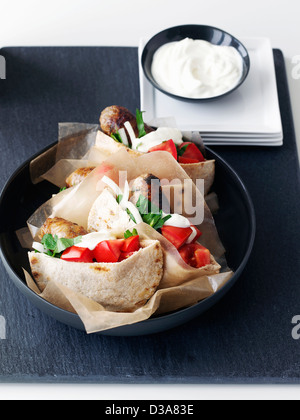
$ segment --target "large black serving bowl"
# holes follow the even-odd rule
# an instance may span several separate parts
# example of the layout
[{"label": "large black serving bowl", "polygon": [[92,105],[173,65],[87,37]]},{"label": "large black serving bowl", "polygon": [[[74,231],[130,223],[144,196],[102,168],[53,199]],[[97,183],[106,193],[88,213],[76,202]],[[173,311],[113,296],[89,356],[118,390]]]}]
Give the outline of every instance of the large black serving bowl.
[{"label": "large black serving bowl", "polygon": [[[189,102],[204,102],[221,99],[238,89],[245,81],[250,71],[250,59],[249,54],[246,48],[236,37],[221,29],[206,25],[182,25],[169,28],[162,31],[155,35],[148,41],[143,50],[141,60],[144,75],[153,86],[155,88],[167,95],[178,100]],[[215,45],[224,46],[230,46],[236,49],[240,55],[243,63],[242,75],[237,85],[223,94],[206,98],[189,98],[173,94],[163,89],[156,81],[152,74],[151,69],[154,55],[160,47],[168,43],[181,41],[186,38],[197,40],[203,40]]]},{"label": "large black serving bowl", "polygon": [[[207,158],[216,160],[216,177],[213,189],[218,196],[220,207],[218,213],[215,217],[216,225],[222,241],[227,251],[227,257],[228,265],[235,273],[231,279],[222,289],[212,296],[189,308],[165,315],[151,318],[145,321],[130,325],[121,327],[98,333],[100,334],[122,336],[133,336],[157,333],[176,327],[198,316],[210,308],[220,300],[238,280],[250,256],[254,241],[256,224],[253,204],[244,184],[232,168],[219,156],[207,147]],[[57,187],[45,181],[39,184],[33,185],[30,178],[29,165],[34,156],[22,165],[9,179],[1,194],[0,201],[0,234],[1,258],[10,278],[17,288],[40,310],[59,321],[80,330],[84,330],[84,326],[78,315],[61,309],[49,303],[29,289],[25,281],[22,266],[30,272],[26,249],[22,248],[15,233],[19,229],[26,226],[26,221],[32,213],[54,193],[57,193]],[[14,309],[18,310],[18,304]]]}]

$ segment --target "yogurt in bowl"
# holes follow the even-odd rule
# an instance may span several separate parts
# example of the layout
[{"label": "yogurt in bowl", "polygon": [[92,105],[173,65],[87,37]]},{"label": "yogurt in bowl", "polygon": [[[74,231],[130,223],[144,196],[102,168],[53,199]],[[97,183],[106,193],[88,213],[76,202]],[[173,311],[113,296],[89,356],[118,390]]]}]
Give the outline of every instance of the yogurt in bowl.
[{"label": "yogurt in bowl", "polygon": [[170,42],[163,45],[154,53],[151,70],[154,79],[162,89],[175,95],[191,98],[208,98],[222,95],[237,86],[243,75],[243,61],[241,55],[233,46],[215,45],[207,41],[198,39],[192,39],[188,37],[180,41]]},{"label": "yogurt in bowl", "polygon": [[202,103],[221,99],[238,89],[247,79],[251,66],[249,53],[245,47],[236,37],[221,29],[206,25],[182,25],[166,29],[156,34],[148,40],[142,50],[141,59],[142,70],[146,78],[155,89],[177,100],[193,103],[197,102]]}]

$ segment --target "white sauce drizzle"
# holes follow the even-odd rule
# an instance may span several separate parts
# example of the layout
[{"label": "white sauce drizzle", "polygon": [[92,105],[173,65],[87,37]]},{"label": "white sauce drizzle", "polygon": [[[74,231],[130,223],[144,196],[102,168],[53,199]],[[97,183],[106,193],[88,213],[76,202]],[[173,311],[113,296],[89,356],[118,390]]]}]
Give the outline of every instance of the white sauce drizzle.
[{"label": "white sauce drizzle", "polygon": [[87,248],[93,251],[99,243],[108,240],[112,240],[116,239],[116,236],[112,234],[108,231],[101,231],[97,232],[93,232],[86,235],[82,236],[82,240],[74,246],[78,247]]}]

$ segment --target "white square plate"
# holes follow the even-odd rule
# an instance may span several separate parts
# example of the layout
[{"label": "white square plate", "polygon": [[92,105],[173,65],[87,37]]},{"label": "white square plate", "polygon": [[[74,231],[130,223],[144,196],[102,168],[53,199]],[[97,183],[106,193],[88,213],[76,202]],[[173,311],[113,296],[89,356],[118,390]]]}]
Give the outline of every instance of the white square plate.
[{"label": "white square plate", "polygon": [[251,67],[248,77],[240,88],[228,96],[216,101],[201,103],[192,103],[180,101],[172,98],[162,93],[153,87],[144,76],[141,64],[141,56],[143,48],[147,41],[141,39],[139,52],[141,110],[146,111],[144,115],[145,121],[149,124],[159,118],[174,118],[179,129],[183,131],[200,131],[205,142],[211,144],[244,144],[283,145],[282,124],[279,106],[273,53],[270,41],[266,38],[247,38],[242,41],[250,54]]}]

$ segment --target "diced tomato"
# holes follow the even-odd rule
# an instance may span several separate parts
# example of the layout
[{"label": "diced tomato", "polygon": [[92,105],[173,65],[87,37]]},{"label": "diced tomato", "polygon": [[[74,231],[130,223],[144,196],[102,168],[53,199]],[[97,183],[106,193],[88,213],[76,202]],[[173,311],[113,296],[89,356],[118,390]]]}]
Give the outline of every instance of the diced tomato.
[{"label": "diced tomato", "polygon": [[75,262],[92,263],[94,258],[93,253],[89,248],[85,248],[73,246],[71,247],[66,249],[63,253],[60,259],[71,262]]},{"label": "diced tomato", "polygon": [[182,258],[186,264],[190,265],[190,261],[193,255],[193,250],[191,246],[192,245],[183,245],[179,250],[179,252]]},{"label": "diced tomato", "polygon": [[162,235],[178,249],[185,244],[188,239],[192,233],[193,232],[191,228],[190,227],[186,228],[180,228],[172,226],[163,226],[161,229]]},{"label": "diced tomato", "polygon": [[210,259],[211,255],[209,250],[203,246],[199,244],[187,244],[180,248],[179,252],[183,260],[189,265],[195,268],[200,268],[209,264],[210,264]]},{"label": "diced tomato", "polygon": [[207,265],[210,264],[211,257],[210,252],[208,249],[204,248],[205,249],[197,249],[195,252],[194,256],[196,263],[196,267],[199,268]]},{"label": "diced tomato", "polygon": [[183,158],[197,160],[198,162],[202,162],[206,160],[205,159],[203,155],[196,145],[194,143],[190,142],[185,142],[180,146],[180,150],[184,148],[185,149],[183,154],[182,155]]},{"label": "diced tomato", "polygon": [[129,258],[136,253],[134,252],[121,252],[120,259],[119,257],[119,262],[121,262]]},{"label": "diced tomato", "polygon": [[135,252],[139,250],[140,248],[140,244],[139,235],[137,235],[128,238],[124,240],[123,247],[122,245],[121,251],[126,253]]},{"label": "diced tomato", "polygon": [[195,159],[188,158],[181,156],[179,156],[178,161],[181,164],[190,164],[199,163],[199,160]]},{"label": "diced tomato", "polygon": [[124,240],[120,239],[122,240],[110,240],[104,241],[98,244],[94,250],[94,258],[95,258],[97,262],[109,263],[113,263],[118,262],[121,254],[121,250],[124,244]]},{"label": "diced tomato", "polygon": [[165,151],[171,153],[176,160],[177,160],[178,155],[176,146],[173,140],[172,139],[167,141],[166,141],[161,144],[157,146],[155,146],[149,149],[149,152],[161,151]]}]

